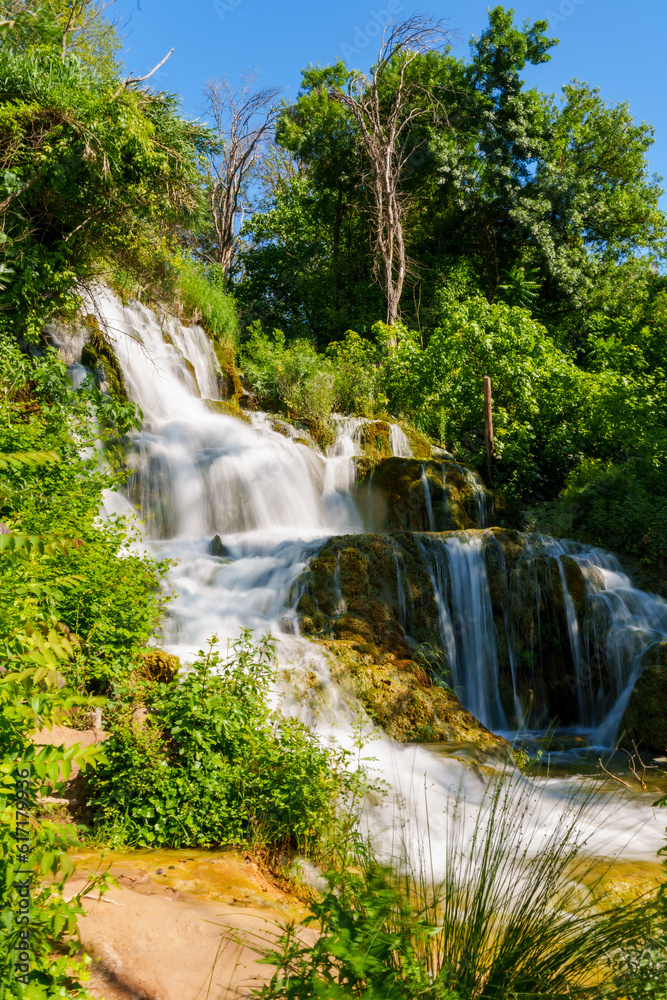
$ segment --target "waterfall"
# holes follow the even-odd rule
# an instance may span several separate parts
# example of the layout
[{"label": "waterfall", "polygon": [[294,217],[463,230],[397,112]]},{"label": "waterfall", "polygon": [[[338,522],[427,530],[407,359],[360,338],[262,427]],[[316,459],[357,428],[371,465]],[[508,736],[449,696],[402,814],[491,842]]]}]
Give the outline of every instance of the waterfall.
[{"label": "waterfall", "polygon": [[[222,641],[236,638],[241,626],[279,635],[278,652],[282,675],[312,670],[324,695],[321,710],[294,685],[287,691],[286,708],[344,743],[358,708],[331,682],[327,657],[319,646],[298,635],[297,615],[287,604],[296,581],[328,537],[360,533],[364,526],[351,492],[364,418],[335,418],[336,439],[326,452],[302,442],[305,435],[281,428],[266,414],[252,414],[248,421],[224,414],[210,404],[220,400],[218,362],[203,330],[157,314],[137,303],[125,306],[107,290],[99,290],[92,304],[122,366],[128,392],[143,410],[143,425],[131,442],[127,461],[132,470],[126,493],[109,497],[108,509],[125,513],[137,508],[145,522],[145,544],[157,557],[174,560],[167,583],[175,593],[160,641],[187,664],[213,633]],[[484,531],[422,536],[421,545],[438,608],[441,640],[461,700],[486,724],[499,730],[508,726],[498,687],[498,635],[484,554]],[[600,606],[596,628],[576,637],[581,679],[593,652],[604,649],[611,690],[592,713],[619,704],[631,685],[638,648],[667,635],[667,603],[634,590],[611,558],[595,550],[550,541],[556,559],[566,554],[583,567],[593,566],[585,600]],[[384,736],[372,753],[394,790],[391,809],[402,810],[425,784],[433,788],[431,809],[434,837],[440,837],[440,807],[454,787],[464,787],[470,803],[480,796],[480,782],[462,763],[437,757],[424,748],[402,747]],[[397,551],[395,565],[400,616],[408,626],[419,610],[408,587],[404,557]],[[610,809],[609,833],[627,838],[637,815]],[[410,446],[399,425],[390,425],[391,448],[398,457],[410,457]],[[424,810],[423,803],[402,819],[405,837],[417,837]],[[466,475],[476,497],[478,525],[486,524],[485,493],[475,475]],[[650,855],[660,843],[652,826],[637,852]],[[570,615],[573,643],[579,619]]]},{"label": "waterfall", "polygon": [[441,540],[437,538],[424,540],[423,547],[435,601],[439,614],[440,635],[446,654],[453,687],[466,708],[487,727],[496,731],[508,728],[498,689],[497,642],[489,586],[481,538],[477,533]]}]

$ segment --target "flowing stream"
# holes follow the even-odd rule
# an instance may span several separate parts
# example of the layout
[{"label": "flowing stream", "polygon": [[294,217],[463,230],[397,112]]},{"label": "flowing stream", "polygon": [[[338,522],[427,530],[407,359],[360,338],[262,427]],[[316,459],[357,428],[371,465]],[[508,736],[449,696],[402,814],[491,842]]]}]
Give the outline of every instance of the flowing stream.
[{"label": "flowing stream", "polygon": [[[288,690],[286,707],[337,740],[349,740],[355,709],[330,680],[327,657],[318,645],[299,636],[297,618],[287,599],[295,581],[328,536],[361,532],[365,528],[351,492],[363,418],[336,418],[336,440],[325,454],[305,440],[307,432],[257,413],[247,422],[215,410],[221,393],[215,354],[203,330],[156,314],[138,303],[125,307],[108,291],[100,290],[88,307],[96,312],[122,366],[128,391],[143,411],[143,429],[134,437],[127,460],[133,471],[126,493],[108,496],[107,513],[141,513],[147,545],[156,556],[175,560],[167,583],[175,593],[159,643],[188,663],[212,634],[223,642],[237,638],[241,626],[279,635],[278,658],[284,672],[314,671],[327,695],[319,714]],[[596,730],[599,743],[612,743],[637,673],[638,654],[652,642],[667,638],[667,603],[633,589],[612,555],[546,538],[539,543],[557,558],[567,554],[583,566],[591,601],[598,603],[605,634],[582,636],[574,609],[568,609],[569,638],[578,675],[581,725]],[[462,701],[474,715],[496,731],[508,730],[508,722],[498,694],[496,633],[479,533],[458,533],[451,537],[423,536],[439,611],[441,636]],[[472,816],[483,795],[484,783],[457,760],[447,760],[422,747],[402,746],[384,737],[368,750],[394,791],[374,819],[375,827],[394,843],[399,827],[402,840],[417,849],[427,821],[435,844],[446,839],[446,808],[454,789],[461,789]],[[644,805],[611,801],[604,808],[604,823],[591,819],[591,849],[606,854],[623,851],[631,837],[634,856],[652,856],[661,844],[662,828]],[[559,820],[559,804],[568,782],[552,780],[541,786],[533,820],[544,836]],[[587,690],[586,666],[594,644],[605,645],[607,663],[612,664],[611,695]],[[82,341],[73,336],[62,347],[77,379]],[[480,529],[486,525],[486,494],[474,474],[466,470],[474,485]],[[409,458],[410,447],[400,427],[392,426],[393,454]],[[396,573],[406,622],[410,612],[402,586],[401,557],[396,555]]]}]

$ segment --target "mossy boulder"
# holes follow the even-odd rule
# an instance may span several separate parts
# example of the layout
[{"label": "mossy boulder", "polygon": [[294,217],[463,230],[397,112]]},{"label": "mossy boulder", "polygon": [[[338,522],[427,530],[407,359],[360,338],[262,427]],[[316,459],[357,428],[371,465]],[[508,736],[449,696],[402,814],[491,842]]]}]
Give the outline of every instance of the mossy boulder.
[{"label": "mossy boulder", "polygon": [[356,437],[362,451],[363,456],[368,459],[373,467],[380,461],[391,457],[393,453],[391,428],[388,422],[377,420],[362,424],[357,433]]},{"label": "mossy boulder", "polygon": [[224,415],[236,417],[250,423],[251,419],[248,413],[241,408],[236,397],[220,400],[203,399],[204,405],[212,412]]},{"label": "mossy boulder", "polygon": [[642,656],[640,663],[643,670],[636,683],[621,723],[621,731],[623,735],[623,745],[630,750],[634,741],[638,748],[659,755],[667,754],[667,642],[661,642],[648,648]]},{"label": "mossy boulder", "polygon": [[161,650],[150,650],[143,653],[140,671],[141,675],[149,680],[164,683],[173,683],[181,667],[180,658]]},{"label": "mossy boulder", "polygon": [[471,474],[455,462],[411,459],[390,457],[371,467],[366,464],[357,463],[358,499],[366,515],[377,530],[431,531],[445,531],[476,527],[478,496],[475,491]]},{"label": "mossy boulder", "polygon": [[[328,640],[369,645],[398,661],[424,666],[431,677],[444,676],[452,667],[452,642],[458,642],[457,631],[480,601],[486,602],[486,619],[473,622],[473,627],[492,629],[484,641],[495,648],[497,685],[501,704],[509,724],[519,724],[518,709],[537,726],[557,718],[565,725],[578,721],[577,678],[573,637],[589,635],[592,649],[599,633],[585,631],[597,599],[594,587],[577,560],[541,536],[524,534],[510,529],[495,528],[442,533],[416,532],[370,533],[329,538],[297,581],[293,598],[302,633]],[[603,643],[599,643],[590,661],[592,690],[602,697],[612,696]],[[453,599],[464,578],[470,591]]]}]

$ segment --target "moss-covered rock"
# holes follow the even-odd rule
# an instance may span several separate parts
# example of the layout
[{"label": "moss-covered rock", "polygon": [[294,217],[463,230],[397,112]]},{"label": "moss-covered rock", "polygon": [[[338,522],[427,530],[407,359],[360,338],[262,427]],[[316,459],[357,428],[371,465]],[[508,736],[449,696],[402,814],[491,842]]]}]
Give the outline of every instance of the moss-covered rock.
[{"label": "moss-covered rock", "polygon": [[181,667],[180,658],[161,650],[150,650],[143,653],[140,669],[141,675],[149,680],[164,683],[173,683]]},{"label": "moss-covered rock", "polygon": [[240,407],[237,400],[233,397],[222,400],[218,400],[204,399],[203,401],[206,407],[212,412],[230,416],[236,417],[248,423],[251,423],[251,418],[247,412]]},{"label": "moss-covered rock", "polygon": [[621,723],[621,730],[623,734],[623,744],[627,749],[632,749],[633,740],[639,749],[663,756],[667,751],[667,642],[661,642],[648,648],[643,655],[640,664],[644,669],[636,683]]},{"label": "moss-covered rock", "polygon": [[504,739],[490,732],[465,709],[453,692],[433,682],[421,666],[411,660],[398,660],[392,654],[383,654],[374,644],[349,640],[345,641],[327,641],[323,643],[333,659],[336,680],[349,683],[371,718],[398,742],[450,742],[471,744],[485,752],[507,757],[510,748]]},{"label": "moss-covered rock", "polygon": [[358,497],[366,515],[376,530],[445,531],[476,527],[478,516],[479,492],[475,490],[473,474],[453,461],[420,460],[390,457],[374,465],[365,461],[357,463]]},{"label": "moss-covered rock", "polygon": [[112,347],[102,334],[97,317],[93,314],[87,314],[82,321],[88,333],[88,340],[83,346],[81,356],[81,363],[92,370],[96,379],[100,382],[106,383],[110,395],[117,399],[126,401],[128,397],[122,369]]},{"label": "moss-covered rock", "polygon": [[[495,649],[497,664],[494,668],[501,704],[508,722],[518,722],[518,704],[525,718],[538,725],[557,718],[564,724],[578,721],[577,672],[574,656],[577,636],[604,636],[601,631],[586,633],[597,601],[594,581],[588,580],[577,561],[547,540],[508,529],[496,528],[443,533],[415,532],[370,533],[329,538],[296,583],[294,599],[302,633],[354,644],[365,644],[398,661],[424,666],[432,677],[443,676],[452,668],[452,642],[460,649],[459,636],[473,607],[480,615],[480,601],[486,602],[486,620],[474,620],[472,627],[489,629],[484,642]],[[599,643],[590,659],[591,689],[605,695],[611,693],[603,643]],[[476,550],[471,560],[465,554],[468,543]],[[470,593],[459,593],[465,576]]]}]

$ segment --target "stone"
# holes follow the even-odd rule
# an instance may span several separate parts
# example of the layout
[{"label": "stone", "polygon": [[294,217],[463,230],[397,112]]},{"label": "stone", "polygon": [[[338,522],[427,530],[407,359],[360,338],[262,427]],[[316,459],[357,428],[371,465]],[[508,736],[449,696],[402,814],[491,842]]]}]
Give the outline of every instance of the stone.
[{"label": "stone", "polygon": [[376,530],[429,531],[442,531],[476,527],[476,495],[472,485],[461,466],[451,461],[422,460],[391,457],[381,461],[369,470],[367,466],[357,465],[359,483],[358,498],[364,512]]},{"label": "stone", "polygon": [[509,759],[509,746],[503,738],[490,732],[465,709],[452,691],[434,682],[421,667],[412,661],[398,660],[391,656],[386,656],[372,643],[334,640],[323,643],[333,658],[333,670],[337,681],[349,684],[372,719],[398,742],[441,742],[469,744],[494,755]]},{"label": "stone", "polygon": [[646,751],[661,756],[667,754],[667,642],[661,642],[649,647],[642,655],[643,670],[636,683],[621,723],[622,745],[629,750],[633,750],[633,741],[640,751]]},{"label": "stone", "polygon": [[[410,665],[411,671],[424,662],[424,649],[432,650],[432,666],[426,663],[427,673],[437,680],[440,664],[448,665],[447,641],[443,636],[441,597],[434,592],[433,579],[438,576],[443,593],[452,593],[451,566],[442,541],[481,542],[479,572],[486,570],[493,620],[493,633],[498,665],[497,683],[500,702],[509,724],[518,723],[516,697],[530,722],[542,726],[557,717],[564,726],[577,721],[576,673],[568,624],[568,606],[563,594],[564,578],[578,620],[580,635],[585,636],[597,598],[576,560],[567,555],[557,558],[541,537],[509,529],[495,528],[463,532],[419,533],[408,531],[361,534],[329,538],[296,582],[294,603],[302,634],[354,645],[379,662],[373,651]],[[591,660],[591,689],[610,695],[609,676],[602,649]]]},{"label": "stone", "polygon": [[180,661],[178,657],[161,650],[151,650],[146,652],[142,655],[141,674],[148,680],[164,683],[172,683],[175,679],[181,667]]},{"label": "stone", "polygon": [[216,534],[210,542],[208,546],[208,553],[214,557],[223,558],[230,558],[230,551],[221,540],[220,536]]}]

